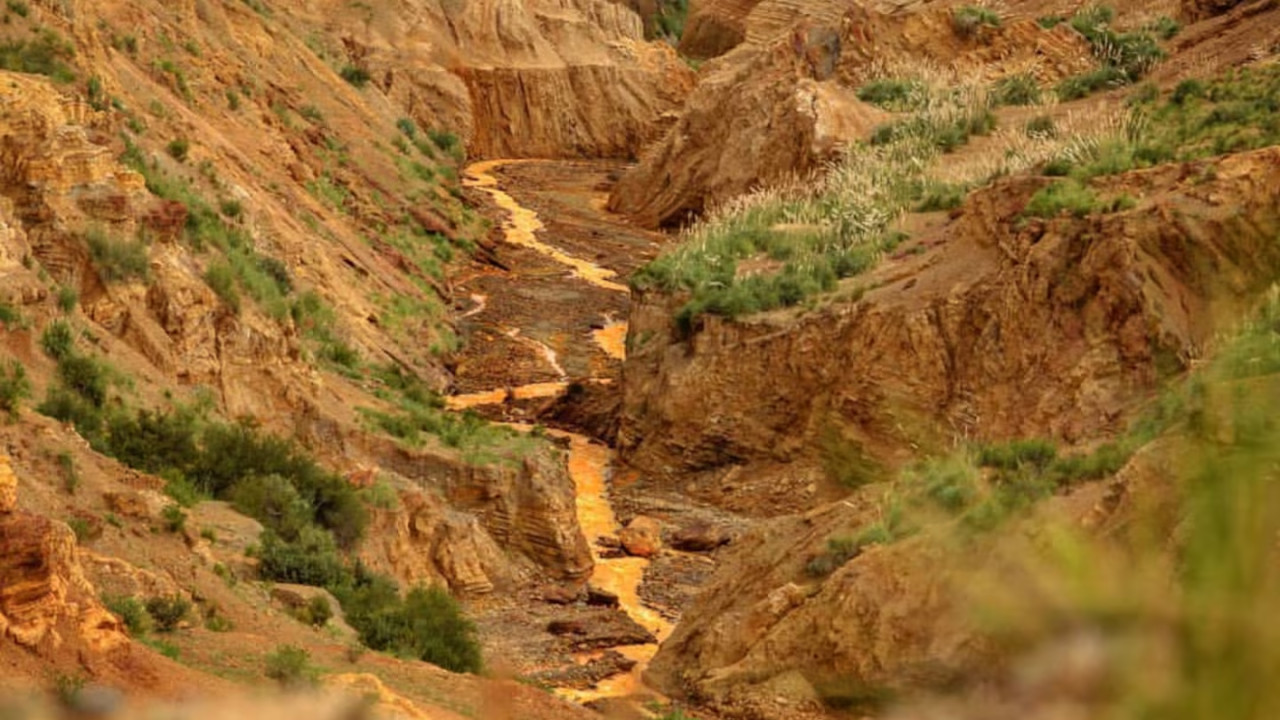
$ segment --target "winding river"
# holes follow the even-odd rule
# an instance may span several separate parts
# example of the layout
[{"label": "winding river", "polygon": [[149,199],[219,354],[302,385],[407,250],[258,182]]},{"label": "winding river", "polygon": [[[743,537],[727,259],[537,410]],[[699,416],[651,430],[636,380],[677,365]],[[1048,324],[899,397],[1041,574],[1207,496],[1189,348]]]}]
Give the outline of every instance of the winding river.
[{"label": "winding river", "polygon": [[[662,641],[671,633],[672,623],[642,603],[638,592],[649,560],[636,557],[600,558],[597,540],[617,537],[620,528],[609,499],[608,483],[613,455],[611,449],[585,436],[557,430],[547,432],[569,442],[569,472],[575,484],[577,517],[595,561],[591,584],[618,595],[620,608]],[[492,171],[505,165],[528,162],[521,160],[491,160],[470,165],[465,172],[464,184],[487,193],[509,216],[503,223],[503,241],[533,250],[570,270],[573,279],[613,292],[628,293],[627,287],[616,281],[617,273],[570,254],[539,239],[538,235],[544,228],[536,212],[524,207],[502,189]],[[612,648],[637,663],[632,671],[604,679],[592,690],[557,689],[559,695],[582,702],[607,697],[625,697],[642,689],[640,675],[659,647],[655,643]],[[448,397],[448,407],[457,410],[504,403],[511,394],[516,399],[553,397],[567,390],[568,379]],[[592,339],[610,359],[621,362],[625,357],[626,322],[613,319],[592,333]],[[550,348],[545,347],[551,365],[558,368]],[[516,428],[528,430],[533,426],[516,424]]]}]

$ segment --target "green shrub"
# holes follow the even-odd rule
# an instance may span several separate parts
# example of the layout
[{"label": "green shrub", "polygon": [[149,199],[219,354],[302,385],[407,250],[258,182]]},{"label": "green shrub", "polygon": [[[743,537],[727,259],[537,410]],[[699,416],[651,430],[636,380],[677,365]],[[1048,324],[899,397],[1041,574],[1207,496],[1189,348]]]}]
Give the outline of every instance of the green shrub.
[{"label": "green shrub", "polygon": [[482,667],[482,658],[474,624],[465,617],[456,601],[444,590],[437,587],[412,589],[401,603],[393,584],[383,578],[360,578],[354,587],[341,590],[339,596],[348,620],[360,633],[361,639],[367,646],[432,663],[455,672],[479,672]]},{"label": "green shrub", "polygon": [[995,11],[989,8],[971,5],[954,8],[952,15],[952,26],[955,32],[962,37],[971,37],[977,34],[985,27],[1000,27],[1001,23],[1000,15]]},{"label": "green shrub", "polygon": [[22,0],[6,0],[6,8],[19,16],[24,18],[28,17],[29,11],[30,10],[28,4]]},{"label": "green shrub", "polygon": [[128,241],[110,237],[100,230],[92,230],[86,234],[86,240],[94,263],[102,277],[106,282],[126,282],[136,280],[146,281],[149,276],[148,244],[140,240]]},{"label": "green shrub", "polygon": [[73,533],[78,544],[85,544],[94,538],[93,530],[89,523],[86,519],[79,517],[72,517],[67,520],[66,523]]},{"label": "green shrub", "polygon": [[918,109],[927,98],[926,90],[918,81],[897,79],[881,79],[867,83],[857,90],[857,97],[863,101],[896,112]]},{"label": "green shrub", "polygon": [[240,311],[241,304],[239,292],[236,284],[235,273],[229,263],[223,262],[217,262],[209,266],[204,275],[205,282],[224,303],[236,313]]},{"label": "green shrub", "polygon": [[912,208],[915,212],[933,212],[953,209],[959,207],[967,196],[969,189],[966,185],[961,184],[933,181],[928,181],[921,186],[917,201]]},{"label": "green shrub", "polygon": [[128,596],[104,595],[102,599],[104,606],[124,622],[131,635],[138,637],[146,635],[153,627],[153,619],[142,603],[136,597]]},{"label": "green shrub", "polygon": [[70,313],[74,310],[78,303],[78,294],[75,289],[68,286],[60,286],[57,293],[57,303],[59,308],[65,313]]},{"label": "green shrub", "polygon": [[298,539],[291,542],[282,539],[272,531],[266,531],[262,534],[259,555],[261,573],[264,578],[279,581],[323,587],[334,587],[347,579],[349,572],[338,554],[332,535],[323,529],[313,526],[307,526],[300,531]]},{"label": "green shrub", "polygon": [[1057,457],[1057,447],[1050,441],[1042,439],[1025,439],[997,445],[987,445],[980,448],[976,459],[979,466],[1007,470],[1012,470],[1029,467],[1041,470],[1048,467]]},{"label": "green shrub", "polygon": [[1067,180],[1053,183],[1036,192],[1032,197],[1024,210],[1024,215],[1032,217],[1049,218],[1057,216],[1064,211],[1081,218],[1098,211],[1102,208],[1102,203],[1093,191],[1076,180]]},{"label": "green shrub", "polygon": [[46,355],[55,360],[60,362],[74,353],[74,333],[69,324],[61,319],[49,324],[43,332],[41,338],[41,346]]},{"label": "green shrub", "polygon": [[278,645],[273,652],[267,655],[264,660],[264,673],[267,677],[276,680],[282,687],[295,688],[315,685],[318,679],[318,670],[312,665],[309,652],[302,648],[291,645]]},{"label": "green shrub", "polygon": [[42,414],[60,421],[73,424],[79,434],[92,442],[96,438],[100,437],[103,424],[103,413],[101,409],[74,392],[64,387],[51,386],[47,391],[45,400],[35,409]]},{"label": "green shrub", "polygon": [[244,514],[257,519],[287,542],[297,540],[304,528],[309,527],[313,520],[313,511],[291,482],[279,475],[272,474],[264,476],[253,475],[243,478],[232,487],[228,496],[233,506]]},{"label": "green shrub", "polygon": [[109,384],[107,369],[94,358],[72,352],[67,354],[58,360],[57,374],[63,386],[96,408],[102,408],[106,403]]},{"label": "green shrub", "polygon": [[53,684],[53,695],[63,708],[75,708],[79,703],[80,695],[88,680],[82,675],[78,673],[74,674],[59,672],[54,675]]},{"label": "green shrub", "polygon": [[1065,17],[1058,15],[1047,15],[1036,18],[1036,23],[1043,29],[1049,30],[1054,28],[1066,21]]},{"label": "green shrub", "polygon": [[0,324],[4,325],[6,329],[10,329],[15,326],[20,326],[24,323],[21,313],[8,302],[0,299]]},{"label": "green shrub", "polygon": [[1180,82],[1175,88],[1170,97],[1170,101],[1175,104],[1182,105],[1186,104],[1193,99],[1204,99],[1206,96],[1206,90],[1205,86],[1201,81],[1194,79],[1188,79]]},{"label": "green shrub", "polygon": [[31,386],[26,374],[25,366],[15,360],[10,360],[0,365],[0,409],[11,421],[18,420],[22,401],[30,397],[31,391]]},{"label": "green shrub", "polygon": [[187,160],[190,147],[190,142],[185,138],[178,138],[169,142],[166,147],[166,150],[169,155],[180,163]]},{"label": "green shrub", "polygon": [[323,628],[333,616],[333,611],[327,598],[322,595],[314,595],[305,605],[298,609],[296,617],[302,622],[317,628]]},{"label": "green shrub", "polygon": [[998,106],[1002,105],[1023,106],[1038,104],[1041,99],[1041,91],[1035,76],[1030,73],[1020,73],[1003,77],[994,84],[991,95],[993,103]]},{"label": "green shrub", "polygon": [[185,528],[187,515],[180,504],[173,504],[165,507],[161,515],[164,522],[164,527],[167,532],[176,533],[182,532]]},{"label": "green shrub", "polygon": [[1061,101],[1069,101],[1085,97],[1100,90],[1121,87],[1129,83],[1129,77],[1121,70],[1111,65],[1105,65],[1094,70],[1066,78],[1056,86],[1055,93]]},{"label": "green shrub", "polygon": [[73,458],[68,452],[63,451],[57,454],[56,459],[63,477],[63,484],[65,491],[69,494],[74,495],[80,484],[80,478]]},{"label": "green shrub", "polygon": [[363,68],[352,65],[346,65],[341,68],[339,74],[344,80],[355,87],[362,88],[366,86],[371,79],[369,72]]},{"label": "green shrub", "polygon": [[173,632],[181,622],[187,619],[191,609],[191,603],[180,595],[150,597],[146,602],[146,611],[154,621],[156,629],[160,632]]},{"label": "green shrub", "polygon": [[1182,29],[1179,22],[1167,16],[1160,16],[1157,20],[1151,23],[1144,28],[1147,32],[1151,32],[1163,40],[1169,40],[1176,36]]}]

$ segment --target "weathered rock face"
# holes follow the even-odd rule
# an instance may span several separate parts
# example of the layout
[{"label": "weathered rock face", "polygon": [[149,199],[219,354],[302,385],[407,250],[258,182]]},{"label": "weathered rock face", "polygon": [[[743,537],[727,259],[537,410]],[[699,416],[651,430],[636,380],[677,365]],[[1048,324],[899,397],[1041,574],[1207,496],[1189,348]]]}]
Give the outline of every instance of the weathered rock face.
[{"label": "weathered rock face", "polygon": [[533,456],[516,467],[501,465],[474,468],[440,457],[388,444],[373,443],[368,451],[386,468],[417,484],[422,490],[401,492],[401,509],[377,512],[361,555],[373,566],[389,572],[406,583],[444,581],[457,591],[486,593],[532,576],[536,570],[564,580],[579,580],[589,575],[594,563],[577,521],[573,484],[560,457]]},{"label": "weathered rock face", "polygon": [[788,0],[766,0],[752,7],[745,23],[745,39],[737,48],[707,64],[677,123],[641,157],[640,163],[626,174],[612,192],[609,207],[647,226],[678,225],[709,207],[754,188],[814,170],[852,140],[863,139],[889,116],[855,97],[871,64],[907,59],[917,63],[979,68],[986,74],[1000,74],[1001,69],[1034,66],[1046,82],[1086,69],[1090,56],[1082,38],[1064,26],[1046,32],[1029,19],[1009,22],[980,39],[958,37],[952,28],[950,10],[917,10],[893,13],[836,3],[797,4]]},{"label": "weathered rock face", "polygon": [[761,0],[691,0],[679,48],[680,54],[700,59],[708,59],[724,54],[742,42],[746,36],[747,17]]},{"label": "weathered rock face", "polygon": [[67,525],[17,510],[17,481],[7,456],[0,455],[0,636],[31,650],[56,649],[68,638],[96,653],[107,652],[128,642],[121,622],[102,607],[93,588],[85,578],[75,554],[75,536]]},{"label": "weathered rock face", "polygon": [[425,127],[445,126],[463,136],[473,157],[630,157],[661,131],[663,115],[676,109],[693,84],[693,73],[665,44],[644,42],[641,18],[629,8],[606,0],[538,0],[529,3],[504,0],[458,3],[429,0],[398,9],[395,17],[379,12],[365,34],[344,40],[389,95],[402,100]]},{"label": "weathered rock face", "polygon": [[621,457],[657,479],[751,463],[788,463],[813,457],[821,434],[834,431],[893,460],[895,451],[954,437],[1000,438],[1041,435],[1076,441],[1122,429],[1128,409],[1165,373],[1176,371],[1211,342],[1219,306],[1248,299],[1280,268],[1280,256],[1273,241],[1280,219],[1277,211],[1280,151],[1269,149],[1216,160],[1216,179],[1200,178],[1206,164],[1174,165],[1112,178],[1098,186],[1102,194],[1137,190],[1145,199],[1133,210],[1081,220],[1014,223],[1030,195],[1047,180],[1033,178],[1003,182],[971,196],[955,219],[922,242],[941,245],[928,253],[889,260],[867,279],[873,288],[859,302],[810,313],[782,313],[729,322],[711,315],[687,342],[673,338],[672,298],[638,296],[629,331],[651,339],[625,362]]}]

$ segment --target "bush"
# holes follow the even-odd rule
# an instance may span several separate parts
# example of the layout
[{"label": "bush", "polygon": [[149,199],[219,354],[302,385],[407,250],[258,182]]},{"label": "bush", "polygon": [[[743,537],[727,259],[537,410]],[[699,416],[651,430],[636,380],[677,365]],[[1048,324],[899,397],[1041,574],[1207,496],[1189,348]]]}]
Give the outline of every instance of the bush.
[{"label": "bush", "polygon": [[311,525],[313,514],[312,509],[288,480],[279,475],[245,477],[233,486],[228,496],[233,506],[242,513],[258,520],[286,541],[298,540],[303,529]]},{"label": "bush", "polygon": [[1048,467],[1057,456],[1057,449],[1052,442],[1042,439],[1023,439],[1004,444],[983,446],[979,451],[977,461],[980,466],[1006,470],[1012,470],[1031,467],[1041,470]]},{"label": "bush", "polygon": [[9,303],[0,299],[0,322],[6,329],[10,329],[15,326],[19,326],[23,324],[23,319],[21,313]]},{"label": "bush", "polygon": [[95,230],[88,233],[86,238],[92,259],[103,279],[108,282],[125,282],[135,280],[147,281],[149,274],[148,246],[140,240],[127,241],[108,237],[105,233]]},{"label": "bush", "polygon": [[57,303],[59,308],[65,313],[70,313],[74,310],[78,303],[78,294],[75,289],[68,286],[60,286],[57,293]]},{"label": "bush", "polygon": [[181,505],[177,504],[167,505],[162,512],[162,516],[165,530],[171,533],[178,533],[184,530],[187,516]]},{"label": "bush", "polygon": [[952,11],[952,25],[955,32],[962,37],[970,37],[979,33],[983,27],[1000,27],[1001,19],[997,12],[989,8],[971,5],[958,7]]},{"label": "bush", "polygon": [[298,609],[297,617],[300,621],[317,628],[324,627],[333,616],[333,610],[327,598],[322,595],[315,595],[308,601],[306,605]]},{"label": "bush", "polygon": [[481,653],[474,624],[463,615],[460,607],[447,591],[437,587],[415,588],[400,603],[393,584],[383,578],[369,578],[355,588],[346,590],[339,596],[348,620],[360,633],[361,639],[369,647],[419,659],[456,672],[479,672],[482,667]]},{"label": "bush", "polygon": [[347,579],[349,573],[337,551],[332,535],[323,529],[313,526],[307,526],[300,532],[297,541],[287,542],[268,529],[262,534],[259,554],[260,570],[264,578],[279,581],[323,587],[337,586]]},{"label": "bush", "polygon": [[264,673],[267,677],[276,680],[282,687],[293,688],[315,685],[318,679],[318,670],[312,665],[309,652],[302,648],[291,645],[278,645],[274,651],[264,658]]},{"label": "bush", "polygon": [[108,384],[107,369],[94,358],[73,353],[69,353],[58,360],[57,374],[64,387],[96,408],[102,408],[107,401]]},{"label": "bush", "polygon": [[58,320],[48,324],[41,337],[41,346],[46,355],[57,361],[61,361],[73,354],[74,334],[70,326],[64,320]]},{"label": "bush", "polygon": [[187,160],[190,147],[190,142],[185,138],[178,138],[169,142],[166,147],[166,150],[169,155],[180,163]]},{"label": "bush", "polygon": [[73,424],[79,434],[91,442],[100,437],[103,423],[103,413],[100,409],[77,394],[65,388],[55,386],[48,389],[45,400],[35,409],[42,414],[60,421]]},{"label": "bush", "polygon": [[992,91],[992,102],[996,105],[1026,106],[1039,103],[1041,98],[1041,91],[1035,76],[1027,72],[1003,77],[994,84]]},{"label": "bush", "polygon": [[150,631],[153,626],[153,619],[144,606],[136,597],[105,595],[102,600],[107,609],[122,620],[131,634],[136,637],[141,637]]},{"label": "bush", "polygon": [[926,97],[924,87],[917,81],[894,79],[881,79],[870,82],[858,89],[857,96],[860,100],[883,108],[887,110],[899,112],[918,109]]},{"label": "bush", "polygon": [[1081,183],[1074,180],[1067,180],[1054,183],[1043,188],[1034,194],[1024,210],[1024,215],[1033,217],[1052,218],[1065,211],[1076,217],[1082,218],[1101,209],[1101,202],[1095,193]]},{"label": "bush", "polygon": [[31,389],[24,365],[15,360],[10,360],[0,366],[0,411],[7,415],[10,420],[14,420],[18,418],[22,401],[30,397]]},{"label": "bush", "polygon": [[149,598],[146,602],[146,610],[155,623],[156,629],[160,632],[172,632],[187,618],[191,608],[191,603],[180,595],[172,595],[170,596],[160,596]]},{"label": "bush", "polygon": [[362,88],[367,85],[371,78],[369,72],[363,68],[352,65],[346,65],[340,69],[339,74],[344,80],[355,87]]}]

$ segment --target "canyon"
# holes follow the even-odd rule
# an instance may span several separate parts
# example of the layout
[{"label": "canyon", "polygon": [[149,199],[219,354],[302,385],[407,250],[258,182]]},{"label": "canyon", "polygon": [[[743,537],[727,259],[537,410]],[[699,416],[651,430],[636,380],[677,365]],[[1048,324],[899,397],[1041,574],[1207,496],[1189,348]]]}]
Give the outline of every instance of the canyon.
[{"label": "canyon", "polygon": [[[1220,686],[1194,674],[1223,636],[1242,647],[1239,663],[1266,664],[1267,625],[1247,608],[1267,607],[1270,552],[1235,556],[1277,527],[1263,482],[1222,521],[1196,479],[1243,477],[1270,479],[1280,227],[1279,10],[1267,1],[1131,3],[1113,10],[1045,0],[1000,5],[772,0],[398,0],[393,3],[13,0],[0,13],[0,516],[0,680],[21,718],[62,708],[125,717],[197,698],[266,718],[295,703],[322,717],[640,718],[1091,717]],[[1205,546],[1263,579],[1209,601],[1240,610],[1225,631],[1198,613],[1197,558]],[[1246,687],[1254,715],[1278,707],[1265,688]]]}]

